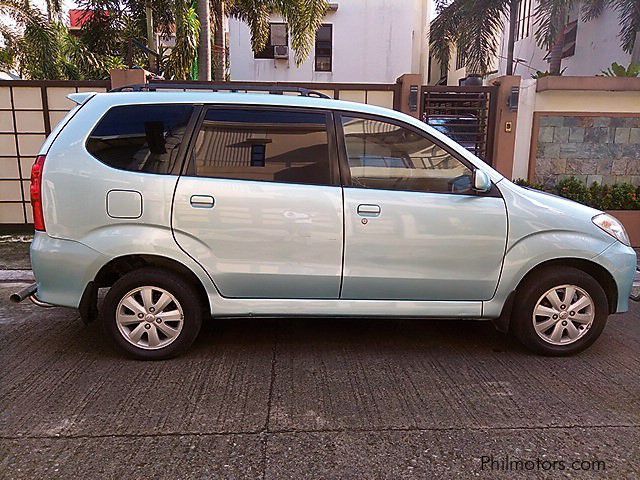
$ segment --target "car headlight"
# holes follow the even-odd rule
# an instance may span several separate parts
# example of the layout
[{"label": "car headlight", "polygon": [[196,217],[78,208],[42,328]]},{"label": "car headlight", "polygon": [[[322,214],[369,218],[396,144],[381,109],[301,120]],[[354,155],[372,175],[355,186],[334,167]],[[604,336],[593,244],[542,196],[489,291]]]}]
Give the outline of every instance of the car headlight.
[{"label": "car headlight", "polygon": [[604,231],[624,244],[630,247],[630,241],[626,231],[622,223],[612,216],[605,213],[601,213],[592,218],[593,223]]}]

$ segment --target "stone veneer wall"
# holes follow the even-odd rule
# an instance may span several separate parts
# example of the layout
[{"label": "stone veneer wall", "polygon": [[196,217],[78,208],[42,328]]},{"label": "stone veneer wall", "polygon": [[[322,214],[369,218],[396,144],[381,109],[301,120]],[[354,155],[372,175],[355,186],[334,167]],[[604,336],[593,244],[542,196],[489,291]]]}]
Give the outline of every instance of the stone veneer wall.
[{"label": "stone veneer wall", "polygon": [[571,176],[578,178],[588,184],[595,182],[609,184],[625,182],[640,186],[640,116],[579,116],[568,114],[553,114],[539,116],[537,137],[534,131],[534,141],[537,140],[534,161],[534,176],[531,180],[550,186],[562,179]]}]

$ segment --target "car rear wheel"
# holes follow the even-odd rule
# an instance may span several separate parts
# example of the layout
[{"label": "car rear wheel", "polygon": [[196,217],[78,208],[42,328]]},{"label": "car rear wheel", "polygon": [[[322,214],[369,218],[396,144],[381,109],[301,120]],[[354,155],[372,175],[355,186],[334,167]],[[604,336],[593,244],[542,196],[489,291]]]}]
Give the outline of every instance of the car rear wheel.
[{"label": "car rear wheel", "polygon": [[581,351],[593,344],[603,330],[609,313],[607,298],[603,289],[595,279],[583,271],[570,267],[550,267],[530,277],[519,287],[512,317],[512,330],[518,340],[531,350],[544,355],[555,356],[571,355]]},{"label": "car rear wheel", "polygon": [[102,317],[104,330],[119,349],[136,358],[147,360],[170,358],[183,352],[192,344],[199,332],[202,320],[202,311],[197,290],[190,284],[174,273],[156,268],[144,268],[126,274],[113,285],[107,294],[102,309]]}]

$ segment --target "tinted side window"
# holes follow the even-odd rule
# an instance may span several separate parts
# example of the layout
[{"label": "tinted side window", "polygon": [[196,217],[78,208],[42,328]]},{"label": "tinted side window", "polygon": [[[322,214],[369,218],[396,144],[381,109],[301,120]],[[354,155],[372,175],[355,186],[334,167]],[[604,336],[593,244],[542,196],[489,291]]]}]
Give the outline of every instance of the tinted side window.
[{"label": "tinted side window", "polygon": [[125,170],[152,173],[169,173],[176,161],[179,148],[193,110],[191,105],[129,105],[115,107],[109,110],[100,121],[89,137],[86,147],[90,153],[104,163],[112,167]]},{"label": "tinted side window", "polygon": [[194,150],[195,161],[189,174],[204,177],[210,177],[321,185],[331,185],[331,171],[327,130],[327,116],[323,113],[265,110],[210,109],[207,113],[198,133]]},{"label": "tinted side window", "polygon": [[469,191],[471,184],[471,170],[449,153],[424,136],[405,128],[390,123],[369,119],[343,116],[342,120],[352,186],[368,188],[445,193]]}]

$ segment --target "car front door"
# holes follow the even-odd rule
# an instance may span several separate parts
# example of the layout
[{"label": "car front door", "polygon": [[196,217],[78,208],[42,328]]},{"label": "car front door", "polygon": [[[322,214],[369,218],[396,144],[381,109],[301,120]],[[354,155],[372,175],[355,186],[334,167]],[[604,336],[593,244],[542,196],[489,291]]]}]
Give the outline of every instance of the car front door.
[{"label": "car front door", "polygon": [[491,299],[497,286],[506,245],[507,221],[505,204],[496,188],[482,195],[471,191],[472,167],[422,131],[411,126],[378,117],[345,114],[340,115],[338,123],[344,184],[345,244],[342,299],[424,300],[439,301],[473,301]]},{"label": "car front door", "polygon": [[342,192],[339,183],[335,137],[332,114],[317,110],[286,109],[251,107],[211,107],[205,110],[200,125],[196,130],[186,170],[180,178],[175,192],[172,224],[178,244],[207,270],[222,295],[226,297],[259,298],[338,298],[341,278],[343,238]]}]

